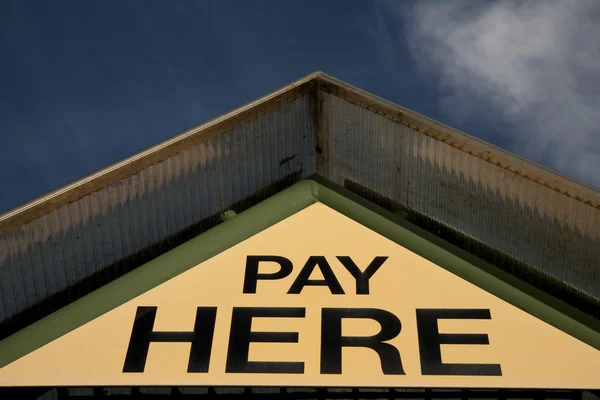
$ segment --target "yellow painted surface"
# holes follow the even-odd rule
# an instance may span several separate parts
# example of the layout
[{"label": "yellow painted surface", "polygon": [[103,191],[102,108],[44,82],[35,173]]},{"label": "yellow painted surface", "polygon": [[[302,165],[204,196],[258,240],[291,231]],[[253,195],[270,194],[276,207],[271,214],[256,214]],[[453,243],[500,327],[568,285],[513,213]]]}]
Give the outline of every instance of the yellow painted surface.
[{"label": "yellow painted surface", "polygon": [[[600,388],[600,352],[437,266],[322,204],[317,203],[283,221],[6,366],[0,370],[0,386],[105,385],[229,385],[437,387],[549,388]],[[344,348],[342,352],[342,373],[338,375],[322,374],[320,370],[321,312],[323,307],[384,309],[396,315],[402,323],[401,333],[390,341],[400,352],[405,375],[383,375],[379,358],[373,350],[362,348]],[[439,320],[440,333],[486,333],[489,338],[489,345],[441,345],[444,363],[492,363],[501,365],[502,376],[421,376],[416,315],[416,308],[485,308],[490,310],[491,320]],[[154,331],[192,331],[197,307],[217,306],[217,317],[209,373],[187,373],[190,343],[151,343],[143,373],[122,373],[137,306],[158,306]],[[299,332],[299,343],[251,343],[249,360],[264,361],[304,361],[304,374],[271,374],[225,373],[232,307],[259,307],[302,307],[306,309],[306,318],[258,318],[252,324],[252,331]],[[278,280],[258,280],[256,294],[242,294],[247,255],[282,255],[293,262],[294,270],[288,277]],[[344,291],[345,295],[332,295],[327,287],[308,286],[296,295],[286,293],[310,255],[325,255]],[[349,255],[362,270],[377,256],[390,257],[370,280],[370,295],[355,294],[355,280],[335,257]],[[368,336],[378,333],[379,324],[368,320],[347,320],[342,324],[343,335]],[[261,264],[259,271],[263,273],[276,272],[276,264]],[[317,268],[310,279],[322,278]]]}]

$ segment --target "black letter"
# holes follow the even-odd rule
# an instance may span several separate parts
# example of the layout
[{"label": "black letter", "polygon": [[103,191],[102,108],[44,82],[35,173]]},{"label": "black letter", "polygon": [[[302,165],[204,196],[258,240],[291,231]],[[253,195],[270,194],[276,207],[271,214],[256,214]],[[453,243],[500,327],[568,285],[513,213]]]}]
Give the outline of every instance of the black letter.
[{"label": "black letter", "polygon": [[226,373],[293,373],[300,374],[304,373],[304,362],[272,362],[248,361],[250,342],[290,343],[298,343],[298,332],[251,332],[252,319],[258,317],[305,318],[305,308],[269,308],[247,307],[234,307],[232,318],[226,367]]},{"label": "black letter", "polygon": [[486,376],[502,376],[500,364],[458,364],[442,363],[440,344],[460,344],[489,345],[489,339],[487,334],[439,334],[437,319],[491,319],[490,309],[416,309],[421,367],[422,375],[463,375]]},{"label": "black letter", "polygon": [[[387,311],[379,309],[348,309],[322,308],[321,369],[321,374],[342,374],[342,347],[362,347],[369,348],[377,352],[381,360],[382,370],[385,375],[405,375],[399,351],[391,344],[383,342],[394,338],[401,332],[401,322],[395,315]],[[380,323],[381,329],[378,334],[368,337],[342,337],[342,318],[355,318],[372,319]]]},{"label": "black letter", "polygon": [[[287,294],[299,294],[305,286],[328,286],[332,294],[345,294],[330,266],[324,256],[310,256],[309,258],[290,288]],[[318,265],[325,279],[322,280],[309,280],[309,278],[314,269]]]},{"label": "black letter", "polygon": [[191,342],[191,349],[187,372],[208,372],[217,310],[217,307],[198,307],[193,332],[153,332],[153,327],[158,307],[138,307],[124,364],[123,372],[144,372],[145,365],[149,348],[151,342]]},{"label": "black letter", "polygon": [[[275,280],[285,278],[291,273],[293,268],[292,263],[289,259],[279,256],[251,256],[247,256],[246,268],[244,282],[243,293],[249,293],[256,294],[257,279],[270,280]],[[279,264],[281,268],[278,272],[270,274],[258,273],[259,264],[261,261],[266,262],[275,262]]]},{"label": "black letter", "polygon": [[356,294],[362,294],[369,295],[369,280],[388,258],[387,256],[377,256],[369,265],[363,273],[349,256],[338,256],[337,258],[352,275],[356,281]]}]

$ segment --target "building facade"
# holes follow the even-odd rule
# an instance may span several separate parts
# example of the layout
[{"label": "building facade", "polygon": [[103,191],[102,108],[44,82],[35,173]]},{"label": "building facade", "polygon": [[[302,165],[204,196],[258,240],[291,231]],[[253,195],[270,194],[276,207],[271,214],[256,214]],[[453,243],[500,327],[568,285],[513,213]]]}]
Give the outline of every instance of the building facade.
[{"label": "building facade", "polygon": [[260,99],[0,216],[0,386],[6,398],[53,398],[114,395],[129,398],[157,395],[188,398],[230,395],[301,398],[594,398],[600,388],[600,197],[599,191],[318,72]]}]

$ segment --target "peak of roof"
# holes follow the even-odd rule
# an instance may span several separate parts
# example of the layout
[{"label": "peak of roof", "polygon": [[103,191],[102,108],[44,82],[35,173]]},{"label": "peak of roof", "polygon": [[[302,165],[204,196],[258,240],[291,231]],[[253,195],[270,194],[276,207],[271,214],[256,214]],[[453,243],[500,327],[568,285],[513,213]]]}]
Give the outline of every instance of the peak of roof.
[{"label": "peak of roof", "polygon": [[600,191],[597,189],[474,137],[341,81],[321,71],[315,71],[273,92],[220,116],[201,124],[105,168],[13,209],[0,215],[0,232],[31,220],[49,211],[109,185],[155,163],[160,162],[191,144],[227,130],[261,113],[266,112],[304,93],[310,93],[316,97],[323,91],[337,96],[345,100],[431,137],[469,154],[487,161],[515,174],[557,191],[564,195],[600,209]]},{"label": "peak of roof", "polygon": [[0,323],[70,288],[88,283],[111,268],[127,270],[213,225],[228,208],[238,212],[304,178],[316,174],[351,189],[394,212],[407,210],[428,225],[433,220],[437,230],[448,229],[528,266],[600,304],[600,245],[600,191],[352,86],[318,70],[267,95],[8,212],[0,216],[0,263],[5,272],[0,292]]}]

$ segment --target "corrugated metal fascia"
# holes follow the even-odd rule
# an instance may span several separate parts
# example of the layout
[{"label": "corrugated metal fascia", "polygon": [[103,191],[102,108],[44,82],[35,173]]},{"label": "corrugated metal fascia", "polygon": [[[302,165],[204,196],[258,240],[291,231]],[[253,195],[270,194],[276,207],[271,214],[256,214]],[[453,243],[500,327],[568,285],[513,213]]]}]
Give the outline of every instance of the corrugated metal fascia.
[{"label": "corrugated metal fascia", "polygon": [[280,89],[232,111],[195,127],[97,172],[85,177],[0,215],[0,233],[5,232],[13,228],[27,223],[49,212],[136,173],[152,165],[163,161],[175,154],[193,145],[200,143],[209,137],[216,135],[244,122],[250,120],[263,113],[268,112],[305,94],[315,91],[317,82],[316,77],[321,76],[322,72],[315,72],[285,86]]},{"label": "corrugated metal fascia", "polygon": [[[104,273],[105,267],[124,262],[137,263],[131,256],[151,246],[163,246],[162,242],[199,221],[223,211],[225,207],[267,187],[288,174],[301,171],[294,179],[302,179],[316,171],[342,185],[346,179],[354,179],[388,197],[528,263],[578,289],[599,296],[600,269],[594,261],[600,256],[598,191],[483,142],[320,73],[315,73],[245,106],[208,122],[101,171],[0,216],[0,320],[6,319],[97,273]],[[491,225],[497,216],[480,208],[470,213],[457,214],[445,200],[465,200],[455,189],[438,190],[435,186],[441,175],[434,170],[436,166],[446,170],[450,185],[460,186],[482,204],[492,198],[498,200],[499,210],[506,218],[519,217],[518,207],[524,207],[533,219],[530,230],[516,233],[522,243],[511,245],[509,231]],[[361,117],[346,129],[342,122],[354,113],[349,106],[362,110]],[[371,132],[380,144],[374,149],[369,141],[348,132]],[[409,141],[395,153],[388,151],[403,140]],[[584,248],[576,243],[582,237],[592,239]],[[253,155],[238,151],[247,146],[255,147]],[[568,232],[564,235],[551,234],[551,225],[558,232]],[[396,170],[401,158],[406,170]],[[539,225],[542,216],[553,220]],[[518,199],[516,206],[508,203]]]},{"label": "corrugated metal fascia", "polygon": [[574,199],[600,209],[600,190],[555,171],[502,149],[465,133],[386,100],[325,74],[319,74],[318,77],[320,90],[333,94],[351,103],[362,107],[408,127],[425,135],[430,136],[464,152],[500,167],[512,173],[533,181]]},{"label": "corrugated metal fascia", "polygon": [[524,263],[568,286],[600,301],[600,209],[574,199],[533,181],[408,127],[398,122],[332,94],[324,93],[323,100],[324,119],[322,129],[329,159],[327,168],[321,172],[329,179],[338,184],[355,183],[400,206],[405,207],[470,237],[474,240]]},{"label": "corrugated metal fascia", "polygon": [[244,122],[235,125],[218,135],[213,135],[137,172],[50,211],[31,221],[0,233],[0,337],[7,332],[74,300],[216,225],[222,213],[229,209],[239,212],[259,202],[292,184],[315,173],[315,132],[316,110],[313,92],[309,92]]}]

